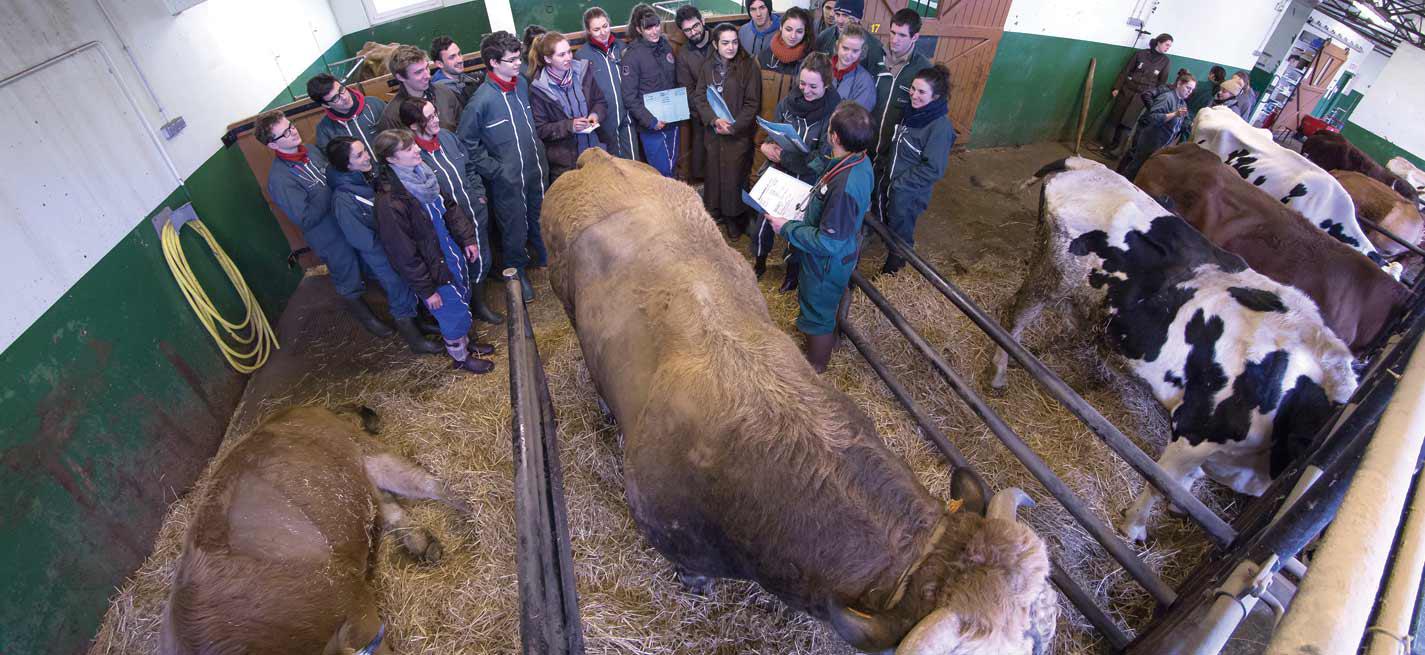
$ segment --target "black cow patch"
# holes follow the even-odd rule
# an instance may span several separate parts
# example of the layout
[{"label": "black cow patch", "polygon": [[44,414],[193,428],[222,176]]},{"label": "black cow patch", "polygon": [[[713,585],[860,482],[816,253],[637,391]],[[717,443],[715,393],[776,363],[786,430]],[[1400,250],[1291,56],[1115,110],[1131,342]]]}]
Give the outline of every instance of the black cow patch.
[{"label": "black cow patch", "polygon": [[1358,250],[1360,245],[1358,240],[1346,233],[1345,229],[1343,224],[1338,222],[1327,219],[1320,222],[1318,226],[1330,236]]},{"label": "black cow patch", "polygon": [[1229,287],[1228,293],[1243,306],[1254,311],[1266,313],[1273,312],[1286,313],[1287,309],[1278,295],[1272,291],[1242,287]]},{"label": "black cow patch", "polygon": [[1284,394],[1279,410],[1274,418],[1270,460],[1270,472],[1273,478],[1286,469],[1293,460],[1310,449],[1320,428],[1330,419],[1337,406],[1328,398],[1324,389],[1317,382],[1303,375],[1298,377],[1294,386]]},{"label": "black cow patch", "polygon": [[1267,176],[1263,175],[1257,178],[1257,179],[1253,181],[1254,186],[1262,186],[1267,180]]},{"label": "black cow patch", "polygon": [[1277,407],[1281,399],[1281,383],[1290,362],[1288,352],[1280,350],[1269,353],[1258,362],[1247,362],[1242,373],[1232,380],[1232,393],[1214,405],[1214,398],[1226,385],[1228,380],[1220,364],[1216,361],[1215,344],[1224,332],[1221,317],[1206,318],[1200,309],[1186,327],[1185,338],[1191,347],[1185,369],[1186,385],[1182,403],[1172,416],[1174,438],[1184,439],[1195,445],[1203,442],[1226,443],[1245,439],[1250,432],[1253,412],[1268,413]]},{"label": "black cow patch", "polygon": [[1167,338],[1167,331],[1183,305],[1194,296],[1195,290],[1181,287],[1182,282],[1191,279],[1194,269],[1203,264],[1213,264],[1228,272],[1237,272],[1247,269],[1240,257],[1216,248],[1201,234],[1177,216],[1168,215],[1154,218],[1147,233],[1135,229],[1125,236],[1126,250],[1110,246],[1106,232],[1096,230],[1080,235],[1071,242],[1069,252],[1076,256],[1095,254],[1103,259],[1102,269],[1091,272],[1089,281],[1095,288],[1106,289],[1105,303],[1115,311],[1108,325],[1108,341],[1126,358],[1154,362]]},{"label": "black cow patch", "polygon": [[1250,156],[1250,151],[1246,149],[1238,149],[1229,153],[1226,163],[1239,173],[1244,180],[1249,179],[1255,170],[1254,164],[1258,161],[1258,157]]},{"label": "black cow patch", "polygon": [[1279,200],[1284,204],[1289,204],[1292,199],[1306,196],[1308,191],[1305,183],[1299,183],[1290,190],[1286,196]]},{"label": "black cow patch", "polygon": [[1170,371],[1169,371],[1164,374],[1164,382],[1172,385],[1180,389],[1184,387],[1184,381],[1179,377],[1175,375]]}]

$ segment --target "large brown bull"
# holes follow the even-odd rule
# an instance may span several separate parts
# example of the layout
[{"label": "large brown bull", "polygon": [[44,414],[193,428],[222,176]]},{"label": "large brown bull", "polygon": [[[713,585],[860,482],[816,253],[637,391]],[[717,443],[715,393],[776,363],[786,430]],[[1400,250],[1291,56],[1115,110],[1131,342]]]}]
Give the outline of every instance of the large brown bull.
[{"label": "large brown bull", "polygon": [[1157,201],[1170,201],[1170,207],[1217,246],[1243,258],[1254,271],[1303,292],[1316,303],[1327,326],[1357,354],[1375,342],[1407,300],[1411,292],[1356,250],[1330,237],[1289,207],[1255,189],[1232,168],[1222,163],[1212,152],[1190,143],[1162,149],[1145,163],[1134,183]]},{"label": "large brown bull", "polygon": [[590,149],[548,191],[543,213],[553,286],[574,325],[595,385],[624,432],[624,475],[630,511],[645,537],[674,565],[685,585],[701,586],[718,577],[754,580],[793,607],[829,622],[842,637],[858,648],[877,651],[900,644],[900,653],[1039,653],[1047,649],[1057,612],[1044,543],[1028,528],[1013,519],[1015,502],[1003,493],[990,502],[992,518],[948,510],[880,440],[870,420],[851,400],[814,372],[790,338],[772,322],[749,264],[724,242],[695,192],[646,166]]},{"label": "large brown bull", "polygon": [[405,458],[361,445],[360,428],[376,431],[375,415],[369,412],[338,414],[323,408],[297,407],[273,416],[223,457],[186,534],[160,631],[160,654],[170,655],[390,653],[370,582],[380,535],[375,524],[378,510],[386,529],[398,529],[403,547],[421,562],[434,563],[441,555],[440,545],[426,530],[408,525],[394,496],[435,499],[467,514],[470,508],[454,497],[438,479]]}]

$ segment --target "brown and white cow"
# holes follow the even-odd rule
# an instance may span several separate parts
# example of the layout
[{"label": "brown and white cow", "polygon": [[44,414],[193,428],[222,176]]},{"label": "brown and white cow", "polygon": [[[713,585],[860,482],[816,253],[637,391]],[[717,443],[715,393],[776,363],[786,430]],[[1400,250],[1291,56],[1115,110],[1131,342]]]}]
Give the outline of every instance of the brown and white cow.
[{"label": "brown and white cow", "polygon": [[991,500],[989,517],[950,509],[926,490],[905,463],[887,448],[864,412],[809,365],[790,337],[773,323],[748,262],[726,244],[692,188],[661,176],[646,164],[612,157],[592,148],[548,189],[543,214],[553,287],[574,325],[594,384],[624,433],[623,471],[632,517],[650,543],[675,566],[685,584],[702,587],[713,578],[753,579],[790,606],[830,623],[840,636],[856,648],[926,654],[1007,655],[1048,652],[1057,610],[1045,545],[1033,531],[1013,519],[1015,503],[1002,493]]},{"label": "brown and white cow", "polygon": [[1355,250],[1308,224],[1298,213],[1258,191],[1212,153],[1189,142],[1157,151],[1142,167],[1134,184],[1181,216],[1217,246],[1243,258],[1254,271],[1303,292],[1316,303],[1327,326],[1358,354],[1374,344],[1405,304],[1410,294],[1409,290]]},{"label": "brown and white cow", "polygon": [[[1407,200],[1379,181],[1361,173],[1350,171],[1334,170],[1330,173],[1347,191],[1355,205],[1358,218],[1368,220],[1413,244],[1419,244],[1425,235],[1425,223],[1415,202]],[[1407,252],[1407,247],[1378,232],[1372,231],[1367,236],[1381,253],[1391,257]]]},{"label": "brown and white cow", "polygon": [[1418,192],[1409,182],[1380,164],[1364,152],[1355,146],[1341,134],[1325,130],[1321,130],[1305,141],[1302,148],[1302,155],[1322,169],[1328,171],[1340,170],[1361,173],[1384,184],[1413,205],[1419,202]]},{"label": "brown and white cow", "polygon": [[[1314,304],[1305,294],[1251,271],[1240,257],[1214,246],[1206,237],[1117,174],[1098,163],[1075,156],[1043,167],[1038,249],[1005,317],[1012,335],[1018,339],[1047,305],[1067,306],[1072,327],[1084,338],[1105,344],[1115,366],[1139,378],[1169,413],[1172,434],[1158,463],[1186,489],[1204,474],[1242,493],[1257,495],[1309,443],[1318,429],[1356,389],[1350,349],[1324,325]],[[1149,487],[1126,514],[1119,529],[1132,540],[1146,540],[1147,524],[1159,495]],[[1005,388],[1008,354],[999,349],[993,363],[991,387]]]},{"label": "brown and white cow", "polygon": [[440,481],[406,458],[362,444],[361,429],[377,430],[376,416],[368,410],[340,413],[317,407],[294,407],[271,417],[223,457],[189,526],[163,617],[159,652],[163,655],[181,655],[357,653],[361,655],[390,652],[370,581],[381,535],[375,523],[378,513],[386,529],[398,530],[403,548],[420,561],[434,564],[441,556],[441,546],[425,529],[408,525],[395,496],[438,500],[463,513],[471,510]]},{"label": "brown and white cow", "polygon": [[1407,159],[1401,156],[1397,156],[1390,159],[1386,165],[1388,170],[1405,180],[1419,194],[1425,195],[1425,172],[1420,169]]}]

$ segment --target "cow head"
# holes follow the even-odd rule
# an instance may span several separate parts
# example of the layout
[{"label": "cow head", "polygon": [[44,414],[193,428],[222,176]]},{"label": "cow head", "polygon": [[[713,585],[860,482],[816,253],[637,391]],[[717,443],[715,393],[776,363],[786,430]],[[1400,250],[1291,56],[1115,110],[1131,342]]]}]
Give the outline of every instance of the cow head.
[{"label": "cow head", "polygon": [[[933,550],[907,577],[904,591],[897,592],[890,608],[877,613],[839,606],[830,608],[828,621],[841,637],[853,646],[864,651],[877,652],[895,648],[896,655],[935,655],[954,652],[965,640],[979,640],[986,636],[976,623],[984,617],[963,617],[954,597],[971,578],[978,577],[985,562],[978,556],[966,557],[967,544],[985,536],[964,534],[962,530],[976,526],[985,531],[992,521],[962,521],[939,536]],[[996,494],[986,503],[984,486],[973,473],[958,468],[952,480],[952,506],[959,506],[959,512],[982,515],[986,519],[1015,523],[1018,506],[1032,501],[1019,489],[1007,489]],[[994,541],[993,536],[981,541]],[[1011,593],[1018,590],[1001,589]]]}]

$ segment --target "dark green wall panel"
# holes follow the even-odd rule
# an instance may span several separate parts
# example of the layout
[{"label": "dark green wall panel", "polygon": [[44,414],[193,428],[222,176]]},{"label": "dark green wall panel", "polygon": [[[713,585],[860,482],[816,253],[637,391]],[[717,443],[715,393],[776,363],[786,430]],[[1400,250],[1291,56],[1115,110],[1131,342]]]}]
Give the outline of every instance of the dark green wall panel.
[{"label": "dark green wall panel", "polygon": [[[0,561],[6,562],[0,614],[0,653],[80,653],[92,636],[114,590],[148,555],[168,503],[185,491],[215,451],[245,382],[230,370],[184,300],[165,263],[156,231],[144,219],[0,356],[0,452],[4,481],[0,486]],[[270,317],[277,317],[300,277],[285,267],[286,244],[238,149],[224,149],[212,157],[163,203],[174,208],[189,200],[241,270]],[[186,229],[181,239],[196,272],[216,301],[237,317],[235,295],[197,235]]]},{"label": "dark green wall panel", "polygon": [[1396,156],[1403,156],[1417,167],[1425,169],[1425,153],[1418,154],[1407,151],[1366,129],[1348,120],[1345,124],[1342,133],[1348,140],[1383,165]]},{"label": "dark green wall panel", "polygon": [[[1105,118],[1114,79],[1133,52],[1132,48],[1046,36],[1006,32],[999,45],[976,117],[969,147],[993,147],[1073,138],[1082,105],[1082,91],[1091,58],[1098,58],[1084,140],[1091,141]],[[1171,56],[1170,76],[1180,68],[1186,68],[1202,81],[1215,62]],[[1236,69],[1224,66],[1230,75]]]},{"label": "dark green wall panel", "polygon": [[480,39],[491,31],[486,4],[477,0],[445,7],[365,29],[343,36],[342,41],[348,51],[355,55],[368,40],[383,43],[394,42],[416,46],[426,51],[435,36],[450,35],[461,47],[462,51],[468,53],[477,51]]},{"label": "dark green wall panel", "polygon": [[[567,32],[583,31],[582,14],[588,8],[596,5],[603,8],[609,15],[612,23],[616,26],[625,24],[631,11],[637,0],[609,0],[601,2],[556,2],[545,0],[511,0],[512,12],[515,23],[521,30],[529,24],[539,24],[551,29]],[[734,14],[743,12],[741,3],[730,0],[694,0],[693,4],[707,14]]]}]

